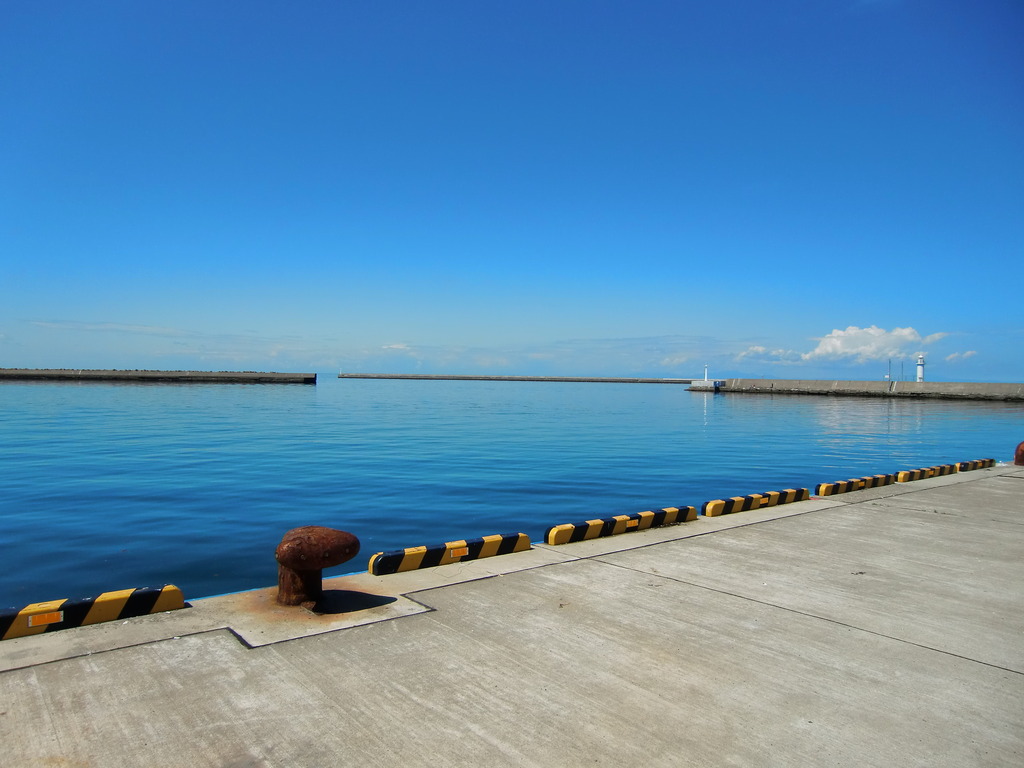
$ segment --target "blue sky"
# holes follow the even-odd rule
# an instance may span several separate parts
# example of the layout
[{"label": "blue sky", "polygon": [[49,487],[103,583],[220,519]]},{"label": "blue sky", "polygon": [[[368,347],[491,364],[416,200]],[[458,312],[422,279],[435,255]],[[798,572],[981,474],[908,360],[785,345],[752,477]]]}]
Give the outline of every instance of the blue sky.
[{"label": "blue sky", "polygon": [[728,0],[709,2],[622,0],[482,0],[273,2],[59,0],[0,5],[0,366],[655,376],[741,376],[878,379],[925,354],[932,380],[1024,381],[1024,4],[1016,0]]}]

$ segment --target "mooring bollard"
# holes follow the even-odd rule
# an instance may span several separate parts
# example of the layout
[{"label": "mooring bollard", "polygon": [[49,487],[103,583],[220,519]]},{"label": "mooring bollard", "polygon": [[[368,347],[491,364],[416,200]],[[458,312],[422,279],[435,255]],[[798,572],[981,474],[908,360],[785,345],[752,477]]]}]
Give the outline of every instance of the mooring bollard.
[{"label": "mooring bollard", "polygon": [[287,531],[276,550],[276,558],[279,564],[279,588],[277,598],[279,604],[292,606],[318,600],[323,595],[322,578],[322,569],[346,562],[358,553],[361,544],[356,536],[344,531],[318,526],[304,526]]},{"label": "mooring bollard", "polygon": [[1014,460],[1014,465],[1020,466],[1024,466],[1024,442],[1021,442],[1017,447],[1015,451]]}]

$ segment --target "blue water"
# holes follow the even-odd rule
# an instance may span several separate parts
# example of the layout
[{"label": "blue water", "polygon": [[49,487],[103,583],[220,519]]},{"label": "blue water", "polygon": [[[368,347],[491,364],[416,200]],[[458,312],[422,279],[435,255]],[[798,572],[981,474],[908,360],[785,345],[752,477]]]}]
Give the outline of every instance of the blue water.
[{"label": "blue water", "polygon": [[276,584],[274,549],[286,529],[314,523],[349,530],[363,541],[359,557],[327,575],[364,569],[372,552],[522,530],[538,541],[549,525],[743,494],[978,458],[1012,459],[1013,447],[1024,438],[1024,405],[972,402],[703,394],[673,385],[453,381],[344,380],[322,373],[318,386],[286,385],[59,383],[0,383],[0,536],[4,566],[0,572],[0,607],[136,586],[175,583],[191,598]]}]

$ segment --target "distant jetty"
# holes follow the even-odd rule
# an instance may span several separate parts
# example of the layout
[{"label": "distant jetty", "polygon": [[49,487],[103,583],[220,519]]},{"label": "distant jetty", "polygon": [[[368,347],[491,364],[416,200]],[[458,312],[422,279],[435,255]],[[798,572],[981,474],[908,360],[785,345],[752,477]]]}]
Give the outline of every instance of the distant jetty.
[{"label": "distant jetty", "polygon": [[1024,383],[968,383],[877,381],[741,379],[657,378],[629,377],[506,376],[435,374],[343,373],[338,374],[339,379],[367,379],[465,381],[510,381],[666,384],[687,385],[691,391],[711,391],[723,393],[758,394],[919,398],[1007,401],[1024,401]]},{"label": "distant jetty", "polygon": [[339,373],[337,378],[348,379],[388,379],[411,380],[451,380],[474,381],[508,381],[615,383],[666,384],[690,384],[694,379],[661,378],[595,377],[514,376],[449,375],[395,374]]},{"label": "distant jetty", "polygon": [[811,380],[735,379],[727,379],[722,382],[718,392],[769,395],[811,395],[908,398],[925,398],[1004,401],[1024,401],[1024,383],[986,383],[874,381]]},{"label": "distant jetty", "polygon": [[285,384],[316,384],[317,375],[312,373],[243,372],[223,371],[214,372],[204,371],[107,370],[73,369],[0,369],[0,380],[35,380],[75,382],[88,381],[110,381],[166,383],[262,383]]}]

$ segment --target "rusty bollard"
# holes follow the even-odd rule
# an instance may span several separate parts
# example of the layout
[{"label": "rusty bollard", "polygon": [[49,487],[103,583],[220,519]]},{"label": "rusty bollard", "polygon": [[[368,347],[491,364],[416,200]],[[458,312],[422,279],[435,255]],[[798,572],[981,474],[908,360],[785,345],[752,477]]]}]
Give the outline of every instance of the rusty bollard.
[{"label": "rusty bollard", "polygon": [[315,601],[323,595],[322,569],[346,562],[358,553],[361,544],[356,536],[344,531],[318,526],[304,526],[287,531],[276,550],[276,558],[279,564],[279,588],[277,598],[279,604],[292,606]]},{"label": "rusty bollard", "polygon": [[1014,461],[1014,465],[1020,466],[1024,466],[1024,442],[1021,442],[1017,447],[1015,451]]}]

